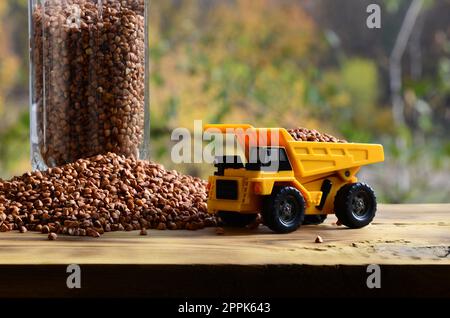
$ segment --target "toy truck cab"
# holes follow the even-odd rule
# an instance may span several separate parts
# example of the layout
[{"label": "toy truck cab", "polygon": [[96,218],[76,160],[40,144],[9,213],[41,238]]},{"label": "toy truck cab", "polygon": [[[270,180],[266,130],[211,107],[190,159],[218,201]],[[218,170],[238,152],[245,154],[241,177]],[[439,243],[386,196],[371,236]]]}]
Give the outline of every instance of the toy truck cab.
[{"label": "toy truck cab", "polygon": [[328,214],[335,213],[341,222],[351,228],[360,228],[370,223],[375,215],[376,209],[376,200],[373,190],[365,184],[357,182],[356,175],[361,166],[385,160],[382,145],[347,143],[312,142],[297,141],[283,128],[255,128],[249,125],[207,125],[204,130],[210,133],[233,134],[242,150],[241,154],[226,155],[216,158],[215,165],[217,169],[214,175],[209,177],[209,185],[208,212],[218,214],[227,225],[244,226],[254,221],[258,213],[262,214],[264,223],[275,232],[284,233],[294,231],[303,223],[321,223]]}]

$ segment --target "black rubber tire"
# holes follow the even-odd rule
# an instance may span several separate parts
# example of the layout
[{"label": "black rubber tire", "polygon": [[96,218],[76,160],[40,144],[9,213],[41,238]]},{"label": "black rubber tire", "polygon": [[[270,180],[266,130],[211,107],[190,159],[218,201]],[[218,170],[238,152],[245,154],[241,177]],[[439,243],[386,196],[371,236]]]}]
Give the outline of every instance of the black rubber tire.
[{"label": "black rubber tire", "polygon": [[376,214],[377,204],[375,195],[373,189],[369,186],[363,183],[355,183],[351,184],[348,184],[344,186],[337,192],[334,203],[334,207],[335,213],[339,221],[344,225],[350,228],[361,228],[371,223]]},{"label": "black rubber tire", "polygon": [[326,220],[327,216],[328,215],[305,215],[302,225],[317,225],[321,224]]},{"label": "black rubber tire", "polygon": [[302,194],[294,187],[287,186],[285,187],[275,187],[271,195],[266,198],[263,209],[263,223],[276,233],[288,233],[297,230],[302,223],[303,222],[306,204]]},{"label": "black rubber tire", "polygon": [[216,216],[219,216],[222,221],[224,226],[237,227],[244,227],[252,223],[256,220],[258,214],[245,214],[236,212],[228,211],[218,211]]}]

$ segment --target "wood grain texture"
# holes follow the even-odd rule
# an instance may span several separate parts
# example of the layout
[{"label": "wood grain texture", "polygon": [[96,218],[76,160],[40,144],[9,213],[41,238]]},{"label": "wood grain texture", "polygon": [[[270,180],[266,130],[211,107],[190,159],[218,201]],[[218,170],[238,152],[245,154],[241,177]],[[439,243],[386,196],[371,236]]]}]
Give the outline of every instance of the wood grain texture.
[{"label": "wood grain texture", "polygon": [[[270,264],[307,265],[360,265],[373,263],[390,265],[403,264],[417,265],[421,264],[450,265],[450,204],[430,205],[380,205],[378,213],[373,223],[366,228],[354,230],[335,225],[336,218],[331,215],[323,225],[302,226],[298,231],[286,235],[274,234],[262,225],[256,230],[240,229],[225,229],[225,235],[216,235],[213,228],[196,231],[164,231],[150,230],[148,236],[140,236],[138,231],[108,233],[100,238],[87,238],[59,236],[57,241],[48,241],[46,235],[30,232],[22,234],[16,232],[0,233],[0,265],[54,265],[75,264],[147,265],[175,264],[188,265],[194,264],[215,265],[225,264],[244,265],[266,265]],[[321,236],[325,242],[319,244],[314,242],[317,235]]]}]

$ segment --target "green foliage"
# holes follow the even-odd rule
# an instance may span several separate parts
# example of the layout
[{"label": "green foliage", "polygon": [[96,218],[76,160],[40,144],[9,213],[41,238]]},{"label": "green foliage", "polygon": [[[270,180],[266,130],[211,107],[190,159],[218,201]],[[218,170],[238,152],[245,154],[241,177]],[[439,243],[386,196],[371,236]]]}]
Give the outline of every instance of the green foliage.
[{"label": "green foliage", "polygon": [[[385,7],[389,13],[397,13],[400,9],[406,5],[409,5],[411,2],[411,0],[383,0]],[[434,3],[435,5],[435,0],[423,0],[423,5],[425,8],[429,8],[433,6]]]},{"label": "green foliage", "polygon": [[307,103],[314,106],[314,115],[327,121],[340,124],[334,127],[337,131],[350,140],[362,142],[368,142],[374,139],[374,136],[386,126],[386,110],[378,106],[379,79],[377,68],[373,61],[357,58],[345,59],[339,69],[331,69],[318,76],[314,81],[317,85],[308,85],[306,96],[307,96]]},{"label": "green foliage", "polygon": [[[12,88],[14,87],[16,78],[17,78],[18,60],[12,51],[10,47],[10,43],[9,34],[2,31],[0,34],[0,101],[0,117],[4,111],[4,107],[5,98]],[[8,19],[7,19],[9,7],[9,3],[1,0],[0,5],[0,28],[3,30],[9,30],[7,25]],[[0,121],[0,131],[1,129],[1,119]]]},{"label": "green foliage", "polygon": [[[448,93],[450,93],[450,58],[446,57],[443,57],[439,62],[439,76],[440,82],[442,89]],[[449,51],[450,54],[450,48],[448,51]]]},{"label": "green foliage", "polygon": [[351,95],[352,97],[352,104],[360,108],[373,107],[377,100],[378,88],[378,73],[377,68],[373,61],[364,60],[359,58],[351,59],[344,62],[341,73],[344,86]]},{"label": "green foliage", "polygon": [[18,165],[23,165],[24,155],[29,153],[29,116],[27,112],[23,112],[18,118],[14,125],[10,126],[6,131],[0,133],[0,177],[10,177],[12,171],[16,171]]}]

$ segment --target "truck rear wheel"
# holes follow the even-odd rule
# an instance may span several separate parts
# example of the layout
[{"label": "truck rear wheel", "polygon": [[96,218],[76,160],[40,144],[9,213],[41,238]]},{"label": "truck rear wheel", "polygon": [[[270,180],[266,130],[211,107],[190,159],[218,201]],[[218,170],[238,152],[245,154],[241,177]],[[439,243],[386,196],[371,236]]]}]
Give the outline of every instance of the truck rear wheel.
[{"label": "truck rear wheel", "polygon": [[236,227],[244,227],[252,223],[256,220],[257,216],[257,214],[245,214],[236,212],[228,211],[218,211],[217,214],[220,218],[221,219],[225,226]]},{"label": "truck rear wheel", "polygon": [[361,228],[371,223],[375,216],[377,205],[375,194],[371,187],[363,183],[352,183],[344,186],[337,192],[334,203],[334,208],[336,216],[342,224],[350,228]]},{"label": "truck rear wheel", "polygon": [[273,231],[279,233],[287,233],[295,231],[303,222],[306,204],[302,195],[296,188],[287,186],[288,187],[281,187],[275,188],[270,196],[266,200],[264,203],[263,212],[263,216],[264,224],[269,227]]}]

